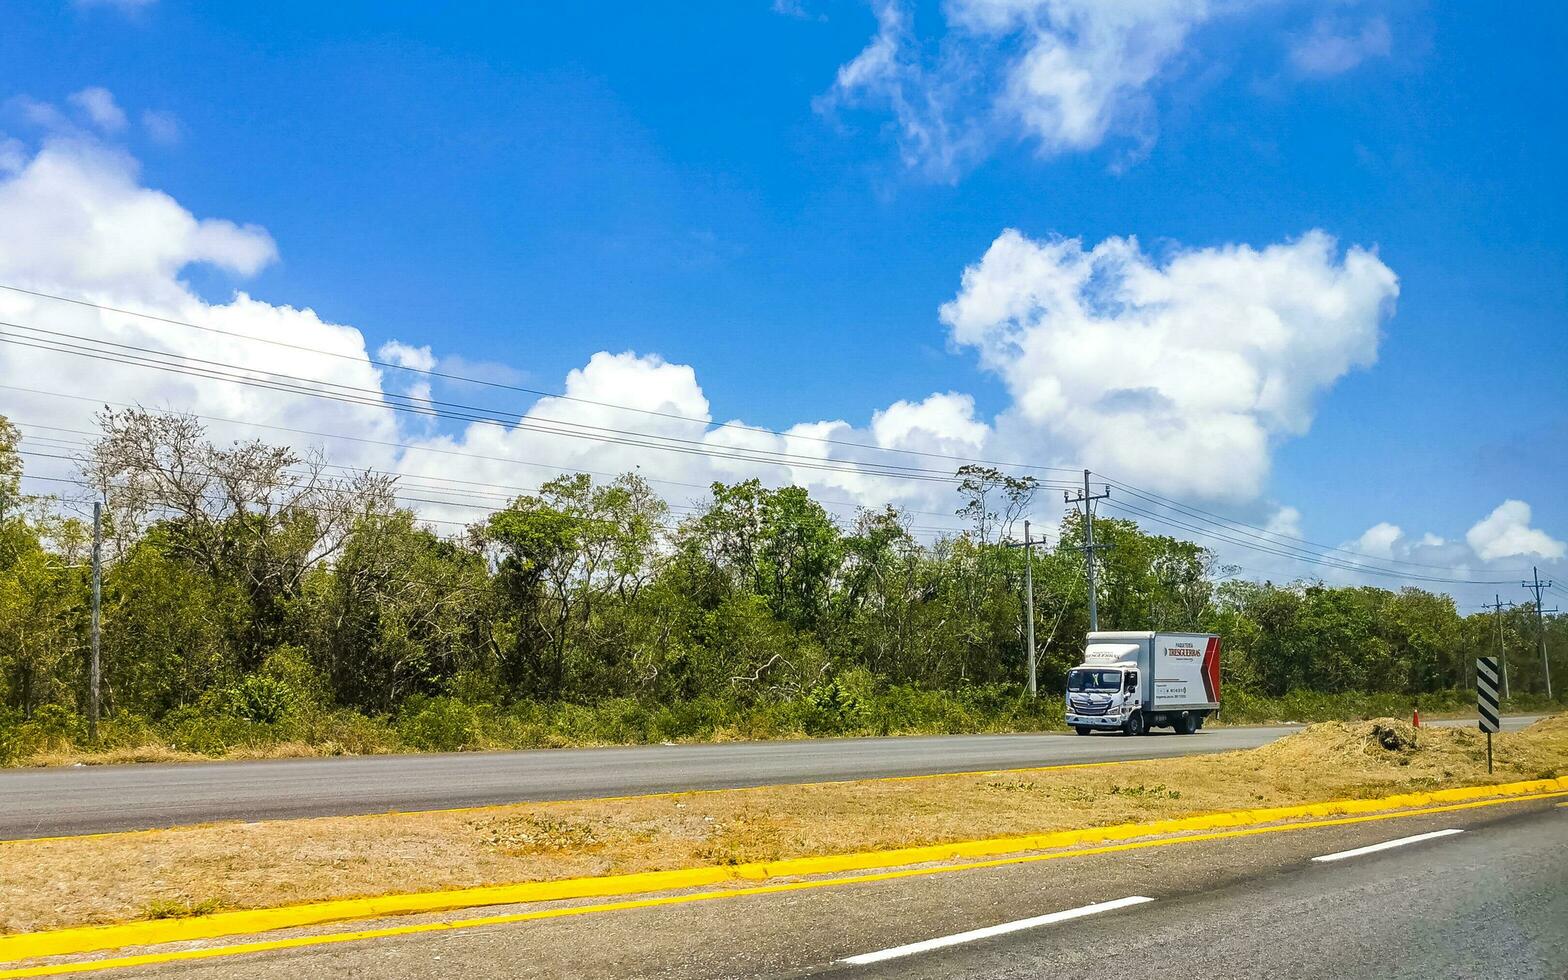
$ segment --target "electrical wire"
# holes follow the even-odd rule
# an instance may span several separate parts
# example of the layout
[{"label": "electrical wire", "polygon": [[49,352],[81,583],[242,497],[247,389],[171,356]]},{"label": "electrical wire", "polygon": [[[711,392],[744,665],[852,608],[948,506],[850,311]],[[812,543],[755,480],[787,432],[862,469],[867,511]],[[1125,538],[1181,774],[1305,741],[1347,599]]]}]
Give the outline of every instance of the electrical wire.
[{"label": "electrical wire", "polygon": [[158,315],[0,283],[1,289],[36,297],[192,329],[236,339],[266,344],[281,348],[330,357],[431,378],[527,394],[535,396],[670,419],[715,428],[731,428],[779,437],[852,448],[1007,468],[1068,472],[1078,472],[1079,468],[1014,462],[1003,462],[944,453],[872,445],[790,432],[736,422],[715,422],[674,413],[608,402],[507,383],[470,377],[361,356],[221,329]]},{"label": "electrical wire", "polygon": [[[602,442],[768,466],[792,467],[901,480],[954,483],[957,478],[939,470],[864,460],[831,460],[751,447],[716,447],[704,441],[555,419],[502,415],[486,408],[268,371],[0,320],[0,325],[21,334],[0,332],[0,342],[117,363],[374,408]],[[1449,584],[1499,584],[1492,580],[1451,579],[1402,572],[1378,567],[1383,564],[1457,572],[1451,567],[1399,559],[1381,559],[1252,525],[1159,495],[1127,483],[1106,478],[1102,481],[1155,506],[1174,510],[1190,519],[1228,533],[1219,534],[1146,511],[1115,504],[1152,519],[1254,550],[1321,566],[1408,579]],[[170,323],[268,343],[283,343],[168,319]],[[140,313],[46,294],[34,294],[129,315]],[[711,422],[668,413],[650,412],[708,426]],[[879,446],[818,440],[868,450],[887,450]],[[997,465],[1063,470],[1068,468],[976,461]],[[347,357],[363,364],[363,358],[303,347],[311,352]],[[1351,555],[1358,560],[1353,564],[1319,552]],[[637,409],[583,399],[568,399],[614,408]],[[956,460],[968,458],[910,451],[914,454]],[[793,435],[754,427],[744,427],[778,436]],[[403,365],[375,361],[378,366],[404,369]],[[461,506],[453,501],[426,501],[438,505]],[[1287,543],[1292,540],[1316,550],[1311,552]],[[484,382],[451,374],[449,380]],[[564,397],[514,386],[545,397]],[[1068,486],[1054,481],[1042,481],[1043,486]]]},{"label": "electrical wire", "polygon": [[[1154,504],[1176,510],[1194,519],[1268,543],[1288,547],[1281,542],[1291,541],[1307,545],[1320,551],[1347,554],[1361,561],[1449,571],[1455,570],[1450,566],[1391,558],[1383,559],[1345,548],[1326,545],[1295,536],[1250,524],[1168,498],[1123,482],[1102,477],[1105,483]],[[1512,569],[1499,569],[1495,574],[1514,574]],[[1248,535],[1246,531],[1262,532]]]},{"label": "electrical wire", "polygon": [[[399,485],[412,490],[431,491],[451,497],[490,501],[483,509],[494,511],[502,510],[521,494],[544,492],[542,487],[506,486],[431,476],[414,476],[368,467],[359,467],[323,462],[322,466],[352,474],[372,474],[398,481]],[[905,527],[911,531],[938,534],[958,534],[962,528],[910,523]],[[450,499],[435,500],[417,497],[407,497],[402,499],[439,506],[467,507],[481,509],[478,505],[466,504]],[[21,454],[51,459],[81,462],[79,457],[47,454],[23,448]],[[703,512],[707,508],[666,502],[666,508],[689,515]],[[48,439],[64,445],[50,448],[87,449],[89,444],[78,441]],[[452,489],[442,484],[455,484],[492,489],[494,493],[479,493],[464,489]],[[199,473],[213,479],[221,478],[219,474]],[[43,427],[56,431],[81,431],[61,429],[57,427]],[[847,519],[853,515],[835,514],[838,518]],[[843,502],[849,506],[861,507],[851,502]],[[40,437],[32,436],[28,441],[37,441]],[[24,427],[32,427],[27,423],[20,423]]]},{"label": "electrical wire", "polygon": [[[510,498],[522,492],[539,492],[537,488],[489,483],[423,474],[409,474],[372,468],[327,463],[331,468],[349,472],[372,472],[406,481],[411,480],[465,485],[495,490]],[[480,459],[569,472],[578,472],[613,480],[621,474],[582,469],[574,466],[530,462],[508,457],[479,456]],[[207,422],[246,424],[333,439],[354,439],[350,437],[266,425],[259,423],[241,423],[234,420],[192,414],[191,417]],[[40,429],[95,438],[101,436],[100,432],[46,425],[13,418],[13,422],[23,429]],[[711,493],[711,485],[642,477],[646,482],[689,488]],[[867,506],[859,502],[812,495],[818,503],[860,508]],[[953,513],[896,507],[902,513],[952,519]],[[28,436],[29,442],[44,439],[65,443],[73,448],[85,448],[88,444],[82,441],[54,440],[50,437]],[[417,451],[424,448],[408,444],[376,442],[376,444]],[[136,407],[115,402],[126,409]],[[97,399],[86,399],[99,404],[105,404]],[[38,394],[58,394],[34,391]]]},{"label": "electrical wire", "polygon": [[1301,563],[1370,575],[1377,575],[1401,580],[1456,585],[1499,585],[1512,580],[1480,580],[1429,576],[1364,565],[1359,565],[1324,557],[1286,551],[1261,545],[1239,538],[1232,537],[1204,527],[1186,523],[1111,499],[1100,502],[1116,510],[1136,515],[1154,521],[1251,550]]},{"label": "electrical wire", "polygon": [[[956,484],[959,478],[944,471],[859,460],[831,460],[747,447],[715,447],[702,441],[560,420],[504,415],[473,407],[437,408],[432,406],[456,404],[429,400],[389,401],[385,398],[410,398],[276,372],[256,372],[237,366],[157,352],[123,354],[64,342],[0,332],[0,343],[178,374],[377,409],[460,422],[492,424],[502,428],[746,463],[914,481]],[[308,386],[317,384],[339,388],[338,392],[316,390]],[[192,363],[179,364],[157,360],[158,355]],[[17,326],[0,320],[0,328]],[[273,381],[255,374],[270,375]]]}]

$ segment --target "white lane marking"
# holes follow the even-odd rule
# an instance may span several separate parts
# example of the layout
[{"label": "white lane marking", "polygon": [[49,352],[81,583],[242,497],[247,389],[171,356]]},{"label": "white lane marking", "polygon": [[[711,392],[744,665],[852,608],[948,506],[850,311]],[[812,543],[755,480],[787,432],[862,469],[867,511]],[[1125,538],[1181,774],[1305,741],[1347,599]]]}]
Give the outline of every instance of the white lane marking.
[{"label": "white lane marking", "polygon": [[863,965],[948,947],[968,942],[1074,919],[1153,901],[1150,897],[1133,896],[1094,904],[937,938],[845,958],[839,961],[846,964]]},{"label": "white lane marking", "polygon": [[1356,857],[1393,848],[1437,838],[1460,834],[1465,831],[1458,829],[1446,829],[1438,831],[1396,839],[1372,845],[1316,857],[1311,860],[1318,862],[1329,862]]}]

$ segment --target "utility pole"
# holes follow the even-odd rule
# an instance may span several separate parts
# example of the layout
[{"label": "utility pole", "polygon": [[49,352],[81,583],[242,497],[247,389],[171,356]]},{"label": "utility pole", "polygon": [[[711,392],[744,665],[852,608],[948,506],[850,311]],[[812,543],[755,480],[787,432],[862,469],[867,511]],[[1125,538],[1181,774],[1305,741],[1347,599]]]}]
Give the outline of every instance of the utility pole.
[{"label": "utility pole", "polygon": [[1024,521],[1025,538],[1021,545],[1015,542],[1009,542],[1008,547],[1024,547],[1025,559],[1025,609],[1026,631],[1026,653],[1028,669],[1028,692],[1031,698],[1037,697],[1037,678],[1032,577],[1032,539],[1029,520]]},{"label": "utility pole", "polygon": [[1521,582],[1521,588],[1533,590],[1535,597],[1535,608],[1537,613],[1539,646],[1542,662],[1547,699],[1552,699],[1552,690],[1544,627],[1543,600],[1542,594],[1544,589],[1552,587],[1553,583],[1550,579],[1543,583],[1539,578],[1538,567],[1532,566],[1533,582]]},{"label": "utility pole", "polygon": [[1505,700],[1511,698],[1508,669],[1504,641],[1504,634],[1501,613],[1503,608],[1514,608],[1514,603],[1502,604],[1499,594],[1494,594],[1494,603],[1490,605],[1494,612],[1497,624],[1498,656],[1501,666]]},{"label": "utility pole", "polygon": [[100,647],[101,563],[102,529],[102,503],[96,500],[93,505],[92,585],[91,633],[91,656],[89,680],[89,741],[96,745],[98,737],[98,725],[100,710],[100,678],[101,674]]},{"label": "utility pole", "polygon": [[1094,567],[1095,550],[1109,545],[1095,545],[1093,534],[1093,501],[1110,497],[1109,486],[1101,494],[1092,494],[1090,490],[1090,471],[1086,468],[1083,472],[1083,489],[1075,495],[1064,490],[1064,501],[1075,505],[1080,503],[1084,505],[1084,523],[1085,543],[1083,547],[1086,559],[1089,620],[1090,632],[1098,631],[1097,606]]}]

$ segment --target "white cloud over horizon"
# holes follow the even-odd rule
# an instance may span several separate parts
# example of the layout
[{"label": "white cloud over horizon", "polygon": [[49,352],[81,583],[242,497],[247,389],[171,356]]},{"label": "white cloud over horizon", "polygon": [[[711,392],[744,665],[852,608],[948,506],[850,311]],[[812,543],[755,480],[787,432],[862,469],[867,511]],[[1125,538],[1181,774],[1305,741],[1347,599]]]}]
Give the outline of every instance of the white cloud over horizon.
[{"label": "white cloud over horizon", "polygon": [[1504,501],[1486,517],[1472,526],[1466,534],[1466,541],[1479,557],[1486,560],[1533,557],[1554,560],[1563,558],[1568,552],[1568,544],[1553,538],[1544,531],[1531,527],[1532,509],[1526,502],[1515,499]]},{"label": "white cloud over horizon", "polygon": [[[692,365],[669,362],[654,352],[597,351],[565,376],[561,394],[514,407],[508,421],[455,424],[386,410],[393,400],[442,398],[442,382],[371,363],[464,373],[462,363],[408,338],[370,345],[361,331],[304,307],[272,304],[238,289],[220,303],[203,298],[183,276],[198,266],[244,280],[278,260],[278,244],[258,225],[196,215],[169,195],[144,185],[135,158],[100,141],[53,136],[0,171],[0,282],[138,310],[238,334],[235,338],[0,290],[0,321],[314,379],[366,393],[358,405],[0,343],[0,411],[22,424],[86,429],[103,403],[185,411],[209,419],[215,439],[257,437],[303,449],[321,446],[335,463],[402,474],[412,495],[435,499],[444,480],[521,493],[560,472],[641,473],[674,504],[695,500],[713,480],[805,485],[841,516],[891,503],[925,514],[913,524],[957,528],[950,483],[907,480],[863,465],[871,461],[953,470],[952,457],[1034,460],[1044,464],[1087,465],[1183,499],[1260,503],[1277,443],[1307,433],[1318,401],[1343,374],[1375,362],[1380,328],[1398,292],[1397,278],[1370,250],[1341,247],[1322,231],[1261,248],[1239,245],[1174,250],[1155,258],[1129,237],[1093,244],[1004,232],[968,270],[941,315],[954,343],[1000,380],[1012,401],[995,419],[984,418],[970,393],[947,389],[869,409],[865,420],[806,419],[778,433],[759,431],[714,410]],[[1530,526],[1529,507],[1512,500],[1470,531],[1476,553],[1562,553],[1562,544]],[[453,493],[451,505],[418,505],[425,518],[470,522],[481,515]],[[1277,509],[1269,530],[1299,535],[1302,515],[1289,507]],[[869,452],[844,442],[938,454],[950,460]],[[1396,558],[1401,536],[1391,523],[1376,536]],[[248,335],[327,352],[318,354],[242,339]],[[487,364],[490,376],[515,379],[514,367]],[[770,454],[764,462],[724,457],[749,452]],[[597,441],[562,433],[594,431]],[[658,438],[679,451],[649,447]]]},{"label": "white cloud over horizon", "polygon": [[1398,293],[1397,276],[1370,251],[1352,246],[1341,255],[1335,239],[1319,230],[1260,250],[1244,245],[1178,250],[1162,263],[1145,253],[1135,238],[1110,238],[1088,249],[1077,239],[1034,240],[1012,229],[999,236],[982,259],[965,270],[959,295],[940,311],[955,344],[977,350],[981,366],[1003,379],[1014,401],[997,424],[1004,442],[1047,437],[1057,457],[1140,481],[1166,484],[1178,473],[1180,493],[1200,498],[1251,500],[1263,491],[1274,446],[1309,429],[1316,399],[1348,372],[1375,363],[1380,329]]}]

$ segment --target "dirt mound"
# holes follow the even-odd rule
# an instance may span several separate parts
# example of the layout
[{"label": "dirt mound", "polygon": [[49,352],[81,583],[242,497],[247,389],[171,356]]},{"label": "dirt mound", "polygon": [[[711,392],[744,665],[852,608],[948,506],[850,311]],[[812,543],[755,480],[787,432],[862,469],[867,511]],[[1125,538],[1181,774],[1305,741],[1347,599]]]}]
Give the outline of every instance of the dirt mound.
[{"label": "dirt mound", "polygon": [[[1484,776],[1486,768],[1486,735],[1473,727],[1415,727],[1402,719],[1380,718],[1356,722],[1328,722],[1315,725],[1248,754],[1261,771],[1277,767],[1291,772],[1330,766],[1341,772],[1380,776],[1395,771],[1412,782]],[[1541,720],[1522,732],[1495,735],[1494,752],[1498,768],[1510,771],[1515,777],[1547,778],[1568,770],[1568,715],[1559,715]]]}]

